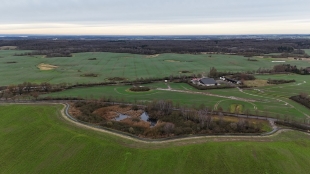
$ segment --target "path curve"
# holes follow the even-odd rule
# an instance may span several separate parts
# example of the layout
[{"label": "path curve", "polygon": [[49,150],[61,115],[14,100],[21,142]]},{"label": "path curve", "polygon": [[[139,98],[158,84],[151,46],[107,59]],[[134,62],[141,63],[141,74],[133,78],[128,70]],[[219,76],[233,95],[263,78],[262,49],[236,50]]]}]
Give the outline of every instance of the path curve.
[{"label": "path curve", "polygon": [[106,133],[137,142],[146,143],[158,143],[158,144],[162,143],[166,143],[182,141],[189,140],[201,139],[210,138],[253,138],[272,137],[288,129],[278,129],[278,128],[274,123],[274,119],[268,119],[273,129],[271,132],[269,132],[259,135],[239,135],[241,136],[233,135],[213,135],[199,136],[193,137],[179,138],[168,140],[143,140],[133,137],[117,133],[100,128],[87,125],[81,123],[76,119],[72,117],[69,113],[69,109],[70,105],[66,103],[61,105],[64,105],[64,107],[61,111],[63,117],[68,121],[80,127],[82,127],[93,130]]},{"label": "path curve", "polygon": [[68,112],[70,105],[67,103],[51,103],[45,102],[47,103],[2,103],[5,104],[23,104],[27,105],[48,104],[61,105],[65,106],[60,111],[62,118],[78,127],[89,129],[95,131],[104,133],[108,134],[122,138],[136,142],[148,144],[159,144],[175,142],[179,142],[191,140],[206,140],[212,138],[266,138],[275,136],[285,131],[292,131],[292,129],[278,129],[274,123],[274,119],[269,119],[269,123],[270,122],[273,129],[271,132],[266,133],[259,135],[215,135],[197,136],[181,138],[170,139],[166,140],[148,140],[146,139],[144,140],[129,136],[130,135],[125,135],[100,128],[93,125],[92,126],[81,123],[76,119],[71,116]]}]

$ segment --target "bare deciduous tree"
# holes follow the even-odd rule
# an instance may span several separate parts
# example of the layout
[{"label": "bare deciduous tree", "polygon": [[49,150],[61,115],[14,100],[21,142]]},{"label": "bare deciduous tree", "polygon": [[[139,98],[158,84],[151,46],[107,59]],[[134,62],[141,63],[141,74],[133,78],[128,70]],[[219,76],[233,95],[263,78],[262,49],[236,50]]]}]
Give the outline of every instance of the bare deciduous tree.
[{"label": "bare deciduous tree", "polygon": [[167,135],[168,133],[168,135],[174,131],[175,125],[172,123],[166,123],[163,128],[163,130],[164,130]]}]

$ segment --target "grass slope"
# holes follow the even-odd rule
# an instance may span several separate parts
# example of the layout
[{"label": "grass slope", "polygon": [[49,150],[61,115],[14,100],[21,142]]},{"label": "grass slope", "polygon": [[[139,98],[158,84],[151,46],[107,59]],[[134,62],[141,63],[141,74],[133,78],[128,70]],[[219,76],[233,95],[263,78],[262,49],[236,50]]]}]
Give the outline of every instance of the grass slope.
[{"label": "grass slope", "polygon": [[310,156],[309,146],[310,148],[310,136],[297,132],[286,132],[271,138],[252,139],[248,142],[243,140],[230,140],[226,138],[216,138],[217,142],[210,139],[203,139],[204,143],[202,142],[196,144],[192,141],[177,142],[164,144],[148,144],[138,143],[105,134],[79,128],[69,123],[64,121],[59,112],[62,106],[58,105],[49,106],[45,105],[36,106],[34,105],[10,105],[6,106],[0,106],[0,163],[1,173],[122,173],[241,173],[308,173],[310,170],[309,162]]}]

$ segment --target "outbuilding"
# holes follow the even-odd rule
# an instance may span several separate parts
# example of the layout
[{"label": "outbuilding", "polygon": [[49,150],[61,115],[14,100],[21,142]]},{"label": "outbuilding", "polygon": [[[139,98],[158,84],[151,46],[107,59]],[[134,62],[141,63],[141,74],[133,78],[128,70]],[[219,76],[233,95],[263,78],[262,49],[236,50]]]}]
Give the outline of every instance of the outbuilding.
[{"label": "outbuilding", "polygon": [[203,78],[199,80],[200,83],[205,86],[213,86],[217,85],[217,82],[212,78]]}]

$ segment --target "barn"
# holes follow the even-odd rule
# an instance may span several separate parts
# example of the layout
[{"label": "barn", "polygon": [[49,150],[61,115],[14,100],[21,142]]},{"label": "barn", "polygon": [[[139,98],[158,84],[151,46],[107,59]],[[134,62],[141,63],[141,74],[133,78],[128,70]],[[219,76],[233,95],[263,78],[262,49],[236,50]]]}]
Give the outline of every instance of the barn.
[{"label": "barn", "polygon": [[213,86],[217,85],[217,82],[212,78],[203,78],[199,80],[200,84],[204,85],[205,86]]}]

